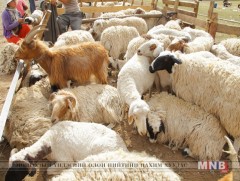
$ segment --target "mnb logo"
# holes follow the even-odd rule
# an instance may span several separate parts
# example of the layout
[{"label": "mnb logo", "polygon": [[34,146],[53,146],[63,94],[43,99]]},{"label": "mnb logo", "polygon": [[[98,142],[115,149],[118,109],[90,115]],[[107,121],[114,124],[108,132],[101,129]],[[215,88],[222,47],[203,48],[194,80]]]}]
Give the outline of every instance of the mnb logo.
[{"label": "mnb logo", "polygon": [[222,172],[227,172],[229,167],[228,166],[228,162],[226,161],[199,161],[198,164],[198,169],[211,170],[220,170]]}]

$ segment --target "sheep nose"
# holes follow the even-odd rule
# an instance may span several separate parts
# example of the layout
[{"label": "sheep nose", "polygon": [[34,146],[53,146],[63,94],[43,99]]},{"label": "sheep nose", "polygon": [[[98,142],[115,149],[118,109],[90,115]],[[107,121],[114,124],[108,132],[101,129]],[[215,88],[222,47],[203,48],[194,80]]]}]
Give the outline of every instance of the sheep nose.
[{"label": "sheep nose", "polygon": [[156,143],[157,141],[158,140],[149,138],[150,143]]},{"label": "sheep nose", "polygon": [[57,123],[58,122],[58,118],[52,118],[51,120],[53,124]]}]

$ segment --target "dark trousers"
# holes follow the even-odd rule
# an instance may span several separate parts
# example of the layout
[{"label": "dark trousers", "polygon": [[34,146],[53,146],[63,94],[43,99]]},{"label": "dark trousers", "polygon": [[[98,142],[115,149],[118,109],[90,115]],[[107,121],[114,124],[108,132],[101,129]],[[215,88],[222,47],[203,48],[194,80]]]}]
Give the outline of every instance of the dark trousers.
[{"label": "dark trousers", "polygon": [[33,0],[29,0],[30,8],[31,13],[33,13],[34,10],[36,10],[35,3],[35,1]]}]

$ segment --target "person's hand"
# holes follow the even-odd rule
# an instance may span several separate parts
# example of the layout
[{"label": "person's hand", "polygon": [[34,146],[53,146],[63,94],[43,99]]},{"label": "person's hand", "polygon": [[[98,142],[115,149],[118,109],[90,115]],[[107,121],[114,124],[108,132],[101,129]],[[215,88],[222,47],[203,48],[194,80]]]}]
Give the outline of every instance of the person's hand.
[{"label": "person's hand", "polygon": [[18,21],[19,23],[23,23],[24,22],[24,18],[19,18]]}]

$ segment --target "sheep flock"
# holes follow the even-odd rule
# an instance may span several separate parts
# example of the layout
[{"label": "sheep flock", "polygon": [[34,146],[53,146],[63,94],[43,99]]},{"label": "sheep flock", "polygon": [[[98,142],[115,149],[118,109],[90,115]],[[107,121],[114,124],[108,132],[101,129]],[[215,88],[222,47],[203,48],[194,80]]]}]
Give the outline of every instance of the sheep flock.
[{"label": "sheep flock", "polygon": [[[171,181],[186,180],[177,167],[167,163],[167,157],[171,154],[176,158],[187,161],[219,161],[227,159],[226,153],[230,154],[230,160],[233,166],[231,174],[232,180],[239,178],[240,174],[233,169],[240,166],[235,163],[240,146],[240,48],[240,40],[236,38],[226,39],[217,44],[210,34],[202,30],[185,27],[181,28],[181,21],[177,19],[161,24],[153,18],[145,19],[137,17],[116,18],[125,15],[160,13],[160,11],[153,11],[147,12],[141,8],[124,10],[114,13],[105,13],[99,17],[112,17],[108,19],[99,19],[94,22],[89,30],[81,30],[69,31],[59,36],[57,40],[50,48],[41,40],[34,37],[39,33],[46,30],[40,25],[34,26],[31,31],[19,45],[8,44],[3,48],[0,57],[0,75],[13,73],[16,68],[16,62],[22,58],[26,64],[25,70],[22,74],[23,78],[18,81],[19,87],[14,96],[3,134],[4,140],[8,142],[12,150],[9,158],[8,169],[5,175],[5,181],[28,179],[32,177],[37,180],[38,175],[47,180],[58,181],[69,180],[73,181],[92,180],[147,180]],[[52,163],[43,169],[41,163]],[[156,168],[148,166],[155,163]],[[20,163],[21,173],[18,167]]]}]

